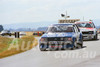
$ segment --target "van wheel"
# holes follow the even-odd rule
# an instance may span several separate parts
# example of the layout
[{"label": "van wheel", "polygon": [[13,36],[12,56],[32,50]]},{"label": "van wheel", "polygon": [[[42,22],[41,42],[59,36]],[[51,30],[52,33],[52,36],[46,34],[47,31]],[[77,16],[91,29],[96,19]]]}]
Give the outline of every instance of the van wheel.
[{"label": "van wheel", "polygon": [[97,33],[94,37],[94,40],[97,40],[98,39],[98,35]]}]

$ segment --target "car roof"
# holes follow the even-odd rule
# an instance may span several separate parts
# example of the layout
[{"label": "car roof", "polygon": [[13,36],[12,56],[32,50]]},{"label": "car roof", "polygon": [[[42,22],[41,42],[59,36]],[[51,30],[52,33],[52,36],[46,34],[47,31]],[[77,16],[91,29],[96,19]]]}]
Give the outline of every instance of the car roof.
[{"label": "car roof", "polygon": [[77,23],[92,23],[92,21],[76,21],[78,22],[74,22]]}]

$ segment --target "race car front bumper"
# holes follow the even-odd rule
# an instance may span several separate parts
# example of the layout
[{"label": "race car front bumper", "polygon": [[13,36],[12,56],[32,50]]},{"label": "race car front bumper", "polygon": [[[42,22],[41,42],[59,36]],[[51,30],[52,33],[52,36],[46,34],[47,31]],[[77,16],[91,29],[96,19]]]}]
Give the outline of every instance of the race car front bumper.
[{"label": "race car front bumper", "polygon": [[74,42],[70,41],[65,41],[67,42],[63,41],[51,41],[47,42],[40,42],[40,48],[65,48],[74,47]]}]

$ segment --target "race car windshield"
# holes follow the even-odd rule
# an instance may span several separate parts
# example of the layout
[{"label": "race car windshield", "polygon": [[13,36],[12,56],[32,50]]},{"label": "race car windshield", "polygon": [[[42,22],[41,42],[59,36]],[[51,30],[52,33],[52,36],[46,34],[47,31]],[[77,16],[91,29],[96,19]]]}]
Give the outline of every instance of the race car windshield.
[{"label": "race car windshield", "polygon": [[91,23],[78,23],[78,25],[77,23],[78,27],[82,27],[89,28],[94,28],[94,25]]},{"label": "race car windshield", "polygon": [[51,26],[53,27],[49,27],[47,31],[48,32],[73,32],[73,27],[65,26]]}]

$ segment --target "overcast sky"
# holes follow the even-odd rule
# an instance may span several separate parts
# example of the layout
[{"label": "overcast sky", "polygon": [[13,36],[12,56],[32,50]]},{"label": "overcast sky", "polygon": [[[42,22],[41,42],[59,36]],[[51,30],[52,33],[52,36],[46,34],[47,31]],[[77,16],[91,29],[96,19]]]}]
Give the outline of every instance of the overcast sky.
[{"label": "overcast sky", "polygon": [[82,19],[84,15],[85,19],[85,20],[94,19],[100,19],[100,0],[0,0],[0,24],[6,24],[26,22],[36,22],[51,21],[58,21],[58,19],[62,19],[60,15],[61,13],[65,13],[67,9],[67,11],[69,16],[70,14],[71,18],[77,18]]}]

